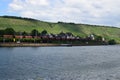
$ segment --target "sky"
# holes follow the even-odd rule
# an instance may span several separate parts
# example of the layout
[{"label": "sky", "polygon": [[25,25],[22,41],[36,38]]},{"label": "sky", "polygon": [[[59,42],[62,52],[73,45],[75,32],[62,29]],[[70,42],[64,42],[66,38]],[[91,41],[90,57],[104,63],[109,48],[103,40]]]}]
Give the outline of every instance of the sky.
[{"label": "sky", "polygon": [[0,16],[6,15],[17,16],[32,18],[37,19],[42,21],[53,22],[59,22],[57,21],[65,22],[69,22],[90,24],[97,25],[112,26],[119,27],[120,29],[120,0],[0,0]]}]

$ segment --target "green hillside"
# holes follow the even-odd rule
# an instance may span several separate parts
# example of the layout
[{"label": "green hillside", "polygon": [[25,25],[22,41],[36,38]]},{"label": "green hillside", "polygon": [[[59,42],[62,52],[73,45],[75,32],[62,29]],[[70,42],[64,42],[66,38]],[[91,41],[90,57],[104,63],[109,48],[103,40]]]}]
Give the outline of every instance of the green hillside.
[{"label": "green hillside", "polygon": [[44,30],[46,30],[49,32],[47,33],[52,33],[56,34],[62,32],[60,31],[67,32],[71,32],[75,35],[80,35],[78,36],[84,37],[90,34],[94,34],[96,35],[105,37],[107,39],[115,39],[119,44],[120,42],[120,28],[111,27],[105,26],[89,25],[85,24],[81,24],[67,23],[60,22],[56,23],[53,23],[45,22],[37,20],[25,18],[15,17],[9,17],[1,16],[0,19],[0,30],[3,29],[5,29],[9,27],[13,28],[14,30],[19,32],[20,31],[24,31],[29,32],[34,29],[36,29],[40,32]]}]

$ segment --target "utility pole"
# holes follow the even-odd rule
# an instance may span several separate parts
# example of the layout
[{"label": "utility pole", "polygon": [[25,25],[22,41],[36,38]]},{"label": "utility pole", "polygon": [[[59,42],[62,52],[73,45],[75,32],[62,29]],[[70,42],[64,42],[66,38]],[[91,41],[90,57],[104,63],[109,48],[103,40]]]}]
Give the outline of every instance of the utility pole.
[{"label": "utility pole", "polygon": [[20,38],[19,37],[19,42],[21,42],[22,36],[22,32],[20,30],[19,34]]}]

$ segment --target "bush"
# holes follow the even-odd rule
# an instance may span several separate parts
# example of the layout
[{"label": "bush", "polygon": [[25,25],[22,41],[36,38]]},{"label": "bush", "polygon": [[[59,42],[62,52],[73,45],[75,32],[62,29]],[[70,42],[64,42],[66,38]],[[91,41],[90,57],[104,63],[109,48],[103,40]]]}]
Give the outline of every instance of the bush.
[{"label": "bush", "polygon": [[13,39],[11,38],[8,38],[4,39],[4,42],[13,42]]},{"label": "bush", "polygon": [[33,43],[34,41],[34,39],[30,39],[24,38],[19,41],[24,42],[28,42]]},{"label": "bush", "polygon": [[108,41],[109,45],[112,45],[116,44],[116,41],[113,39]]},{"label": "bush", "polygon": [[19,41],[23,42],[34,43],[40,43],[41,39],[35,39],[33,38],[31,39],[24,38]]},{"label": "bush", "polygon": [[3,42],[3,38],[0,37],[0,42]]}]

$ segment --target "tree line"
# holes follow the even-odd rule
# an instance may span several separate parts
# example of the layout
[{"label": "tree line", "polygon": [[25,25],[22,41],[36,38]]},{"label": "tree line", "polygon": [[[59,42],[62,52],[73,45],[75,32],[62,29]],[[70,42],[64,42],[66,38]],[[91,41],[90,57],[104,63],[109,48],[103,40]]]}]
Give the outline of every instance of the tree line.
[{"label": "tree line", "polygon": [[5,16],[0,16],[0,17],[4,18],[8,18],[17,19],[22,19],[32,21],[38,21],[38,20],[30,18],[23,17],[11,16],[3,15]]},{"label": "tree line", "polygon": [[47,34],[47,31],[45,30],[43,30],[40,34],[38,30],[34,29],[29,33],[25,32],[26,31],[21,32],[17,32],[12,28],[7,28],[4,30],[0,30],[0,34],[1,36],[4,35],[22,35],[25,36],[26,35],[37,36],[35,35],[39,36],[41,34]]},{"label": "tree line", "polygon": [[[95,44],[93,43],[98,44],[100,44],[98,43],[102,44],[106,41],[102,41],[102,36],[98,36],[94,34],[94,39],[93,36],[87,36],[86,38],[82,38],[78,36],[74,36],[72,33],[68,32],[66,33],[62,32],[57,35],[57,38],[55,34],[50,34],[48,37],[48,32],[45,30],[44,30],[41,32],[37,31],[39,30],[33,29],[30,33],[24,32],[26,31],[21,32],[17,32],[12,28],[7,28],[4,30],[0,30],[0,42],[6,42],[4,41],[9,42],[15,41],[12,39],[2,39],[4,38],[3,35],[11,35],[16,36],[14,35],[25,36],[30,36],[34,37],[30,39],[22,38],[24,39],[16,39],[16,41],[22,40],[20,41],[23,42],[35,42],[50,43],[74,43],[78,44],[76,43],[80,44],[78,43],[85,44],[83,43],[89,44],[87,43]],[[116,44],[116,41],[114,39],[112,39],[106,42],[109,44]],[[33,38],[36,36],[36,37],[39,36],[43,36],[39,38]],[[70,39],[65,39],[68,37],[67,36],[72,38]],[[45,38],[46,34],[48,38]]]}]

